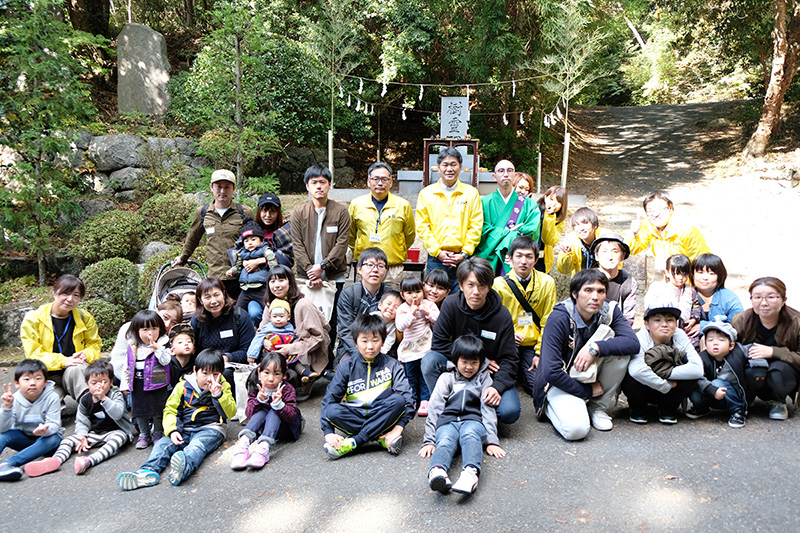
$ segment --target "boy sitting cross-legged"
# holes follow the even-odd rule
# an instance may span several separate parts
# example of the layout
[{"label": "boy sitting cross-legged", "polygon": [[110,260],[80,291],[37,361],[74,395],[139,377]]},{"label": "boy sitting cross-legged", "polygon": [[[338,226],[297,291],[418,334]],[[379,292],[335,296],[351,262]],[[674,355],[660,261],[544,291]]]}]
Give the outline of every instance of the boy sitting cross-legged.
[{"label": "boy sitting cross-legged", "polygon": [[[332,382],[328,385],[321,409],[321,425],[325,438],[324,449],[334,460],[373,440],[376,440],[394,456],[401,451],[403,427],[413,418],[415,412],[411,390],[402,363],[380,352],[387,333],[384,322],[380,317],[372,315],[357,315],[350,329],[359,354],[341,363]],[[335,427],[348,436],[343,437],[333,432]]]},{"label": "boy sitting cross-legged", "polygon": [[[469,334],[458,338],[454,341],[451,354],[456,363],[448,362],[448,370],[440,375],[428,405],[428,416],[425,427],[424,445],[419,452],[420,457],[431,457],[430,469],[428,475],[429,485],[433,489],[446,494],[451,488],[456,492],[470,494],[475,490],[480,472],[484,443],[486,443],[486,453],[498,458],[505,457],[506,453],[499,445],[497,434],[497,417],[495,409],[481,400],[485,391],[493,383],[488,371],[489,362],[485,359],[483,343],[477,336]],[[446,473],[459,446],[461,446],[463,469],[454,486]]]},{"label": "boy sitting cross-legged", "polygon": [[29,476],[34,477],[56,471],[69,457],[73,451],[78,453],[87,452],[93,447],[103,445],[91,455],[77,457],[74,462],[75,473],[79,475],[84,473],[87,469],[116,454],[119,448],[133,439],[133,424],[127,410],[126,400],[122,392],[111,384],[114,378],[113,367],[110,363],[103,361],[95,361],[86,368],[84,373],[88,389],[79,399],[74,435],[63,440],[53,456],[27,464],[25,470]]},{"label": "boy sitting cross-legged", "polygon": [[61,399],[55,391],[54,382],[47,379],[47,369],[43,362],[37,359],[25,359],[19,363],[14,374],[14,384],[18,390],[14,393],[11,384],[4,385],[0,415],[0,454],[7,446],[20,452],[6,459],[0,466],[0,481],[16,481],[22,477],[23,472],[21,467],[27,463],[56,449],[60,443],[64,432],[61,422]]},{"label": "boy sitting cross-legged", "polygon": [[223,379],[224,360],[220,351],[208,348],[197,355],[193,374],[188,375],[175,387],[165,405],[163,422],[166,438],[160,440],[154,446],[149,458],[136,472],[125,472],[117,475],[117,482],[124,491],[156,485],[160,480],[159,474],[170,464],[169,482],[176,486],[197,470],[201,462],[224,441],[228,418],[236,414],[236,404],[230,390],[230,385]]}]

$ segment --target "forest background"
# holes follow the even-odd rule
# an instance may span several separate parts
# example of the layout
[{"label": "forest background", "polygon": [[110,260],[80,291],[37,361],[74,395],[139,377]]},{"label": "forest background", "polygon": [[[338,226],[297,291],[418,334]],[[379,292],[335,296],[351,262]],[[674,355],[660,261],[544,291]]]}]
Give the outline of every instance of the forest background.
[{"label": "forest background", "polygon": [[[97,302],[92,312],[107,315],[137,309],[146,294],[156,260],[140,273],[132,264],[144,240],[155,237],[177,246],[196,204],[185,194],[206,191],[212,166],[236,169],[243,198],[280,188],[275,176],[264,171],[264,159],[293,146],[325,148],[330,129],[336,146],[348,149],[348,161],[362,181],[368,164],[379,157],[398,169],[421,169],[421,138],[437,135],[440,96],[470,96],[470,135],[480,139],[482,161],[510,158],[519,167],[535,175],[539,151],[551,162],[559,160],[564,134],[572,128],[569,106],[626,106],[733,100],[745,100],[736,117],[748,139],[742,157],[759,157],[768,152],[770,138],[800,96],[794,77],[800,45],[800,2],[740,0],[683,1],[491,0],[333,0],[320,2],[297,0],[3,0],[0,4],[0,139],[6,157],[0,173],[0,245],[4,256],[23,255],[36,259],[39,276],[13,279],[0,264],[0,303],[12,301],[53,279],[47,261],[64,250],[80,266]],[[97,135],[126,132],[144,137],[187,137],[198,140],[199,152],[213,164],[192,177],[168,163],[153,164],[147,185],[133,203],[118,203],[112,210],[83,221],[80,199],[93,195],[89,168],[73,169],[68,163],[75,136],[82,131]],[[143,23],[165,35],[172,69],[170,111],[162,117],[116,112],[116,37],[127,22]],[[161,262],[176,250],[171,249],[155,258]]]}]

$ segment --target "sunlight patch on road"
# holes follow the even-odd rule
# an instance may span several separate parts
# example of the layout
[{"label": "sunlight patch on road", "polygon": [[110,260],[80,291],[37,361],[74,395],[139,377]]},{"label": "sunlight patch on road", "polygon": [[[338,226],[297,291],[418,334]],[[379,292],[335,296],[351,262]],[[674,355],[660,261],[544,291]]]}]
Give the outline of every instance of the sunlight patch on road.
[{"label": "sunlight patch on road", "polygon": [[700,516],[697,497],[694,493],[677,485],[676,488],[660,487],[642,491],[631,500],[631,508],[636,517],[651,527],[688,527],[699,526],[696,519]]},{"label": "sunlight patch on road", "polygon": [[409,498],[398,493],[394,494],[383,493],[350,500],[333,515],[327,524],[321,529],[327,531],[367,531],[386,530],[387,526],[394,524],[401,524],[409,516],[416,514],[416,511],[409,506]]},{"label": "sunlight patch on road", "polygon": [[312,523],[313,502],[310,495],[293,495],[287,492],[257,505],[254,510],[246,513],[232,530],[234,531],[259,532],[268,531],[272,533],[290,532],[302,529],[301,524]]}]

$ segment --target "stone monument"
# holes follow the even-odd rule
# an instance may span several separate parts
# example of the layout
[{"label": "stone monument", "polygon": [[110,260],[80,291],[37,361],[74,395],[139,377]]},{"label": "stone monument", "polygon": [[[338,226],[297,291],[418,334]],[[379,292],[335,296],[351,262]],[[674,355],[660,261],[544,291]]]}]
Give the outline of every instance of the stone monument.
[{"label": "stone monument", "polygon": [[125,25],[117,39],[118,63],[118,109],[120,113],[137,112],[150,115],[167,113],[170,98],[166,89],[170,74],[170,65],[168,61],[166,42],[163,35],[142,24],[130,23]]}]

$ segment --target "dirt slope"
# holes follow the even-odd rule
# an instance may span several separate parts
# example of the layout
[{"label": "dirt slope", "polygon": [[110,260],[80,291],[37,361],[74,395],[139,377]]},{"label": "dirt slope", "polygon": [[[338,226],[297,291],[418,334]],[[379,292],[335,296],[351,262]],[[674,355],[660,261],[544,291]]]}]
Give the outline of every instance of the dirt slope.
[{"label": "dirt slope", "polygon": [[[727,171],[721,171],[718,162],[735,151],[743,133],[732,122],[717,129],[708,126],[713,120],[732,116],[738,102],[715,103],[619,108],[586,108],[577,110],[573,116],[580,125],[579,152],[570,166],[569,188],[572,193],[587,194],[587,204],[598,212],[602,224],[629,232],[630,220],[643,215],[641,201],[648,192],[658,189],[668,189],[676,205],[676,211],[691,218],[702,230],[713,252],[722,257],[730,274],[727,286],[743,297],[750,282],[757,277],[771,275],[780,277],[788,285],[790,301],[793,294],[800,294],[800,270],[796,266],[800,256],[796,231],[800,225],[800,188],[792,189],[784,182],[760,179],[745,167],[730,164]],[[800,150],[787,157],[800,164]],[[794,307],[800,307],[800,296],[795,296]],[[746,308],[749,300],[742,298]]]}]

